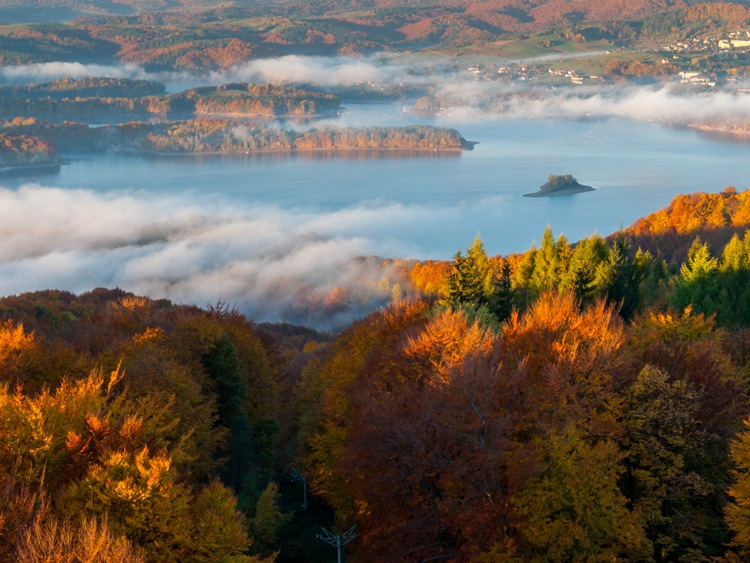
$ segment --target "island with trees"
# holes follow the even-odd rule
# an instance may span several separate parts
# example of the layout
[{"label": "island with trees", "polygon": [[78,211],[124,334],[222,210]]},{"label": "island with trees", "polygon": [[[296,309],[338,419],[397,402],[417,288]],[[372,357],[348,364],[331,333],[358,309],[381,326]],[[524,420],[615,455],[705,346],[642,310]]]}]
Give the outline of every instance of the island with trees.
[{"label": "island with trees", "polygon": [[0,120],[0,133],[15,136],[32,136],[69,153],[131,152],[161,154],[248,154],[256,152],[329,150],[336,151],[361,150],[367,151],[398,150],[441,152],[454,152],[473,149],[473,143],[463,138],[457,130],[439,127],[417,125],[401,127],[332,128],[311,129],[306,131],[273,127],[262,124],[210,119],[196,119],[155,123],[137,122],[91,128],[85,124],[68,122],[60,123],[35,119],[16,118],[11,120]]},{"label": "island with trees", "polygon": [[336,113],[340,108],[340,101],[337,96],[307,88],[285,85],[236,83],[194,88],[165,95],[165,85],[158,82],[141,80],[113,79],[102,77],[91,77],[80,79],[63,79],[43,84],[26,86],[0,86],[0,115],[5,117],[28,116],[62,117],[103,116],[110,118],[114,116],[134,118],[153,115],[198,115],[271,118],[290,116],[311,117]]},{"label": "island with trees", "polygon": [[541,186],[537,192],[524,194],[524,197],[550,197],[568,195],[592,191],[594,191],[593,187],[581,184],[570,174],[564,175],[550,175],[547,182]]}]

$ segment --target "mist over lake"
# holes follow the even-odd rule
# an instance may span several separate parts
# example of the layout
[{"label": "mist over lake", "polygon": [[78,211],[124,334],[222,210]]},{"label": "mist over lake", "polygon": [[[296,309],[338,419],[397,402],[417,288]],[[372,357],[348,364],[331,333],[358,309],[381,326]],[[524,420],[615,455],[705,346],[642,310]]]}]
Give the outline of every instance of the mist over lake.
[{"label": "mist over lake", "polygon": [[[399,104],[348,104],[348,113],[331,122],[341,126],[394,126],[420,122],[457,128],[466,139],[478,142],[474,150],[460,153],[322,152],[216,157],[79,156],[52,174],[2,178],[3,259],[0,268],[0,292],[7,294],[53,287],[81,292],[98,286],[118,286],[141,293],[201,304],[226,300],[258,320],[291,320],[330,328],[377,305],[384,298],[368,289],[389,273],[357,260],[363,256],[448,260],[480,234],[490,254],[520,253],[539,240],[546,225],[573,241],[595,233],[607,235],[664,206],[678,193],[720,191],[730,184],[745,190],[750,170],[749,145],[739,140],[717,140],[697,131],[624,118],[552,119],[515,119],[459,114],[428,118],[404,112]],[[304,304],[308,295],[323,295],[341,286],[357,298],[358,305],[338,319],[319,320]],[[597,191],[558,198],[523,198],[523,194],[534,191],[552,174],[571,174]]]}]

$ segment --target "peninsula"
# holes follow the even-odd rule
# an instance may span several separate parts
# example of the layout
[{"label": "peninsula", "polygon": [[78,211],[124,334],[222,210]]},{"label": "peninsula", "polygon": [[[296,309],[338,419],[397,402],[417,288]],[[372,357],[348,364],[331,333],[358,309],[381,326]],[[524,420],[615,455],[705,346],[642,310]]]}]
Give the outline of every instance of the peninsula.
[{"label": "peninsula", "polygon": [[593,187],[581,184],[570,174],[564,175],[550,175],[547,182],[541,186],[537,192],[524,194],[524,197],[550,197],[575,194],[590,191],[594,191]]},{"label": "peninsula", "polygon": [[59,166],[60,162],[58,151],[52,144],[38,137],[23,135],[11,135],[0,131],[0,173],[26,168],[33,168],[55,166]]}]

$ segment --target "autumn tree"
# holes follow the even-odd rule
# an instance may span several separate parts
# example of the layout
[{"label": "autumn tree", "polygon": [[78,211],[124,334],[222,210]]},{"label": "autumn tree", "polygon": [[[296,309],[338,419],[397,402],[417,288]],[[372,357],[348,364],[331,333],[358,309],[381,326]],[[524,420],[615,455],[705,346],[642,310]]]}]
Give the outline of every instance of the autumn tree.
[{"label": "autumn tree", "polygon": [[280,528],[293,518],[290,514],[283,513],[279,507],[279,494],[278,485],[274,482],[270,482],[258,499],[253,516],[250,522],[250,528],[253,538],[262,546],[268,548],[274,546],[277,540]]},{"label": "autumn tree", "polygon": [[704,541],[692,522],[693,504],[703,502],[711,487],[693,464],[700,450],[707,447],[705,430],[696,421],[697,410],[700,406],[698,393],[684,380],[670,381],[666,373],[651,366],[645,366],[627,394],[624,410],[624,421],[628,442],[624,461],[626,492],[640,513],[649,538],[653,544],[653,556],[658,560],[670,560],[683,554],[686,545],[701,546]]},{"label": "autumn tree", "polygon": [[743,556],[747,557],[750,552],[750,429],[750,419],[745,419],[744,424],[746,429],[739,433],[731,446],[731,457],[735,467],[732,473],[732,484],[728,491],[733,500],[726,507],[726,520],[734,535],[733,544],[737,546]]},{"label": "autumn tree", "polygon": [[40,514],[25,531],[18,543],[14,559],[18,563],[31,563],[61,561],[116,561],[124,563],[145,563],[146,559],[143,552],[122,536],[115,536],[109,529],[106,521],[100,522],[92,518],[84,518],[78,526],[68,521],[59,522],[54,516],[44,517]]},{"label": "autumn tree", "polygon": [[632,559],[646,556],[650,549],[641,525],[639,512],[628,509],[627,499],[618,487],[618,481],[624,471],[620,463],[624,454],[612,440],[590,442],[572,427],[566,427],[561,433],[548,436],[545,442],[545,455],[540,461],[540,469],[526,483],[523,490],[515,499],[522,520],[521,537],[541,559],[560,561],[579,559],[601,560]]},{"label": "autumn tree", "polygon": [[627,494],[637,504],[643,503],[644,516],[648,519],[647,532],[655,547],[655,555],[671,558],[693,553],[708,555],[719,552],[727,539],[727,530],[723,518],[725,500],[724,491],[730,473],[729,446],[747,411],[746,384],[740,372],[723,349],[724,332],[717,328],[713,318],[691,312],[689,308],[680,315],[650,312],[634,319],[631,334],[625,346],[622,381],[632,381],[626,396],[624,419],[630,436],[629,475]]},{"label": "autumn tree", "polygon": [[353,415],[353,398],[364,383],[373,378],[380,379],[387,385],[395,385],[405,378],[412,379],[412,374],[393,370],[392,365],[399,356],[406,335],[424,325],[427,320],[428,304],[422,301],[405,300],[392,303],[387,309],[374,313],[351,326],[333,343],[324,360],[310,368],[303,376],[300,392],[300,439],[304,439],[306,447],[305,456],[312,488],[336,511],[339,518],[350,522],[357,512],[351,486],[340,466],[341,459],[346,454],[351,432],[359,419]]}]

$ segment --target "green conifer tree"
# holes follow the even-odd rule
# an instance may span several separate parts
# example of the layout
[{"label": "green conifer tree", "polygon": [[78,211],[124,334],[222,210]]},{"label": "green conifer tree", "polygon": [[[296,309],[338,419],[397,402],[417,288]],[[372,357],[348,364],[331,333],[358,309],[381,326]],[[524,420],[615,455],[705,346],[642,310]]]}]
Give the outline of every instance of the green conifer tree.
[{"label": "green conifer tree", "polygon": [[619,307],[621,317],[626,320],[630,320],[639,306],[640,284],[643,278],[643,273],[634,259],[630,257],[630,243],[627,237],[622,233],[618,233],[614,240],[610,250],[608,262],[599,271],[597,279],[597,285],[600,292],[606,297],[607,301]]},{"label": "green conifer tree", "polygon": [[688,254],[688,261],[681,266],[679,279],[677,280],[673,303],[678,310],[684,310],[689,304],[694,312],[709,315],[716,312],[719,299],[719,288],[717,275],[719,266],[718,261],[712,254],[707,243],[702,243],[699,238],[696,238]]}]

